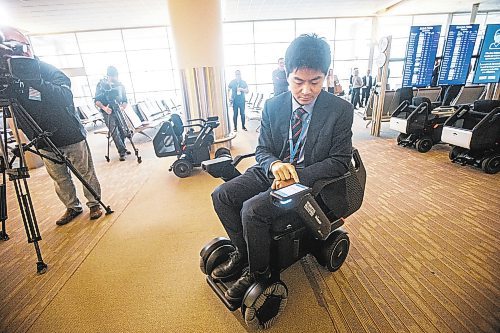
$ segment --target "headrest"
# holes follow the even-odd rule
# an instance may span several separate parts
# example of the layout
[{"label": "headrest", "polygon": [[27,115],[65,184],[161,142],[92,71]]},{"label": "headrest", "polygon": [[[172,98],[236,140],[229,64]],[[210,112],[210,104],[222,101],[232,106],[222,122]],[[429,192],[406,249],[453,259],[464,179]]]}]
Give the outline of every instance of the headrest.
[{"label": "headrest", "polygon": [[172,114],[170,120],[173,126],[173,128],[175,135],[180,136],[182,135],[184,130],[182,118],[177,114]]},{"label": "headrest", "polygon": [[417,106],[425,102],[426,104],[427,102],[428,106],[431,106],[432,104],[429,98],[421,96],[417,97],[413,97],[412,101],[412,105]]},{"label": "headrest", "polygon": [[473,106],[473,110],[477,112],[489,113],[490,112],[495,108],[500,106],[500,100],[478,100],[474,102]]}]

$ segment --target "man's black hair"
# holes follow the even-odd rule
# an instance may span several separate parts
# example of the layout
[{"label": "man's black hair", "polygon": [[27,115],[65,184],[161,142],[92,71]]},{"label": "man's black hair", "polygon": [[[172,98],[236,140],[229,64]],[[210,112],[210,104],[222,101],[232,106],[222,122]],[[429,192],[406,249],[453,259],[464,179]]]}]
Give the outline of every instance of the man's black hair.
[{"label": "man's black hair", "polygon": [[107,76],[116,77],[118,76],[118,72],[117,68],[113,66],[109,66],[107,69]]},{"label": "man's black hair", "polygon": [[320,71],[326,75],[330,66],[331,60],[331,53],[329,45],[324,39],[319,37],[315,34],[304,34],[294,39],[287,49],[285,56],[285,67],[287,75],[288,75],[298,69],[306,68]]}]

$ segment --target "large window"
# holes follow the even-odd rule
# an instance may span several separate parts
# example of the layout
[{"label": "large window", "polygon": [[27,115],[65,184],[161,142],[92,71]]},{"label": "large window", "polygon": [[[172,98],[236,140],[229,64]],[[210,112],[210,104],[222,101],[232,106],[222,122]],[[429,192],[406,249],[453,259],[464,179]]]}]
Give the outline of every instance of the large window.
[{"label": "large window", "polygon": [[34,36],[30,38],[36,54],[44,61],[54,65],[62,70],[72,79],[72,89],[76,105],[88,104],[92,105],[97,83],[105,76],[107,67],[113,65],[118,69],[120,81],[125,85],[129,99],[133,101],[138,101],[149,95],[169,98],[178,92],[179,86],[171,55],[170,44],[166,27],[158,27],[154,28],[145,28],[71,33],[40,36]]}]

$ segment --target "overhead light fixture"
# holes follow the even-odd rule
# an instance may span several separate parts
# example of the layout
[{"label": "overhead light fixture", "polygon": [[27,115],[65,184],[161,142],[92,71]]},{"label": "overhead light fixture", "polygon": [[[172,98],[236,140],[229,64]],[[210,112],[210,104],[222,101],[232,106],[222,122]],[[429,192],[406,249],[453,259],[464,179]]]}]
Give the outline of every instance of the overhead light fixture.
[{"label": "overhead light fixture", "polygon": [[387,13],[403,3],[404,2],[408,0],[394,0],[390,2],[382,8],[376,11],[375,14],[378,15],[382,15],[387,14]]}]

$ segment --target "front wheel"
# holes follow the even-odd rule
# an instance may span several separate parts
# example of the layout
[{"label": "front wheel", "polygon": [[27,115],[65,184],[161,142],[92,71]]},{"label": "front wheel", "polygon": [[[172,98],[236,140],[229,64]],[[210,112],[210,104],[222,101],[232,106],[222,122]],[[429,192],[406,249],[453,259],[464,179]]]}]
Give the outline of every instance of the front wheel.
[{"label": "front wheel", "polygon": [[397,143],[399,146],[402,142],[403,141],[408,138],[408,135],[404,133],[400,133],[397,138]]},{"label": "front wheel", "polygon": [[230,149],[223,147],[217,149],[214,155],[216,159],[217,158],[226,155],[232,156],[231,155]]},{"label": "front wheel", "polygon": [[285,284],[281,281],[277,281],[272,283],[260,282],[262,283],[254,283],[249,289],[244,296],[241,309],[246,325],[255,330],[262,329],[267,329],[271,327],[286,307],[288,295],[288,290]]}]

